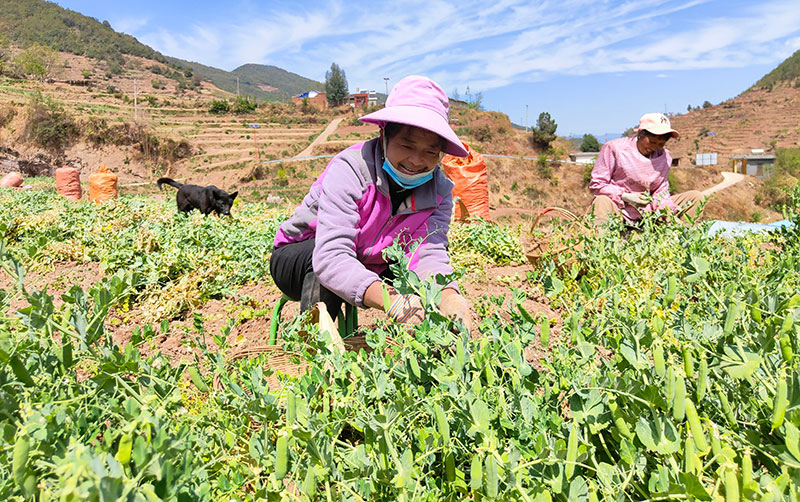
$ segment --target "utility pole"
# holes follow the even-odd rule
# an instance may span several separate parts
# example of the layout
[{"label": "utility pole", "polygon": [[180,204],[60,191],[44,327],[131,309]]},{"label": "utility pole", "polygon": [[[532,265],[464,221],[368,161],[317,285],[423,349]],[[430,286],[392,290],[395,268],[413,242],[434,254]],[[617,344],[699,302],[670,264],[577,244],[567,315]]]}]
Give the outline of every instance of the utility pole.
[{"label": "utility pole", "polygon": [[386,93],[387,99],[388,97],[388,93],[389,93],[388,89],[388,85],[389,77],[383,77],[383,78],[385,82]]},{"label": "utility pole", "polygon": [[138,83],[137,79],[134,79],[134,122],[138,122]]},{"label": "utility pole", "polygon": [[241,96],[240,95],[239,81],[239,77],[237,75],[236,79],[237,87],[237,97]]}]

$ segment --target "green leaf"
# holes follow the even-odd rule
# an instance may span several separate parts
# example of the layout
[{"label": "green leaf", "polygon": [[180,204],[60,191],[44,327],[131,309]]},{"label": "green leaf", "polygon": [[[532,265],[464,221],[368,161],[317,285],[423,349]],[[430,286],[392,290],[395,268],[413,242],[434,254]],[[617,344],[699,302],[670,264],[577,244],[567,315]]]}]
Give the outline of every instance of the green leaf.
[{"label": "green leaf", "polygon": [[680,473],[679,477],[684,489],[685,493],[698,500],[703,501],[710,501],[712,498],[695,475],[690,473]]},{"label": "green leaf", "polygon": [[726,358],[721,361],[721,366],[733,379],[748,379],[760,366],[762,359],[760,355],[756,353],[747,351],[741,348],[733,346],[725,346],[724,351]]},{"label": "green leaf", "polygon": [[800,462],[800,432],[797,427],[787,420],[783,424],[785,432],[785,444],[790,453]]}]

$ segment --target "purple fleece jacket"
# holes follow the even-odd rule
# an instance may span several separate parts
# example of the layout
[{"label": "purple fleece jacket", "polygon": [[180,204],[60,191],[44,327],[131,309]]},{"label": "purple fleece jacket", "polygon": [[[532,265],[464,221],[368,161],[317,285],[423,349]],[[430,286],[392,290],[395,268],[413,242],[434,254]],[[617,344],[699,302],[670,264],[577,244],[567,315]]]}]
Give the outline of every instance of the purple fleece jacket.
[{"label": "purple fleece jacket", "polygon": [[410,256],[409,268],[423,279],[438,273],[447,274],[452,272],[447,251],[447,236],[452,208],[452,182],[446,178],[440,167],[435,168],[433,179],[412,190],[393,216],[387,177],[382,168],[383,157],[380,139],[375,139],[354,145],[333,158],[290,218],[281,225],[274,240],[274,247],[316,238],[312,264],[321,284],[348,302],[362,308],[366,290],[388,266],[381,253],[399,236],[403,243],[422,238],[423,242]]}]

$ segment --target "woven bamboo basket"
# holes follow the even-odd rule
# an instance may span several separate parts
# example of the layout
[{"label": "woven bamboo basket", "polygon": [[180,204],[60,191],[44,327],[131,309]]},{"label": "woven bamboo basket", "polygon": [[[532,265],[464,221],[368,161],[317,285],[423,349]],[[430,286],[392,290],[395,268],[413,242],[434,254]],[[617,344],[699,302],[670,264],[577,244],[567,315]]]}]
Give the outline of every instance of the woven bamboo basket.
[{"label": "woven bamboo basket", "polygon": [[564,217],[567,221],[567,232],[575,232],[577,228],[575,224],[579,218],[573,213],[565,209],[557,207],[548,207],[541,210],[534,220],[528,233],[529,237],[527,245],[525,245],[525,255],[531,265],[537,268],[542,266],[543,258],[546,256],[554,258],[566,255],[566,259],[561,266],[571,266],[576,260],[574,251],[579,251],[582,243],[572,244],[557,243],[552,232],[553,231],[542,231],[539,227],[543,217],[550,213],[554,213]]},{"label": "woven bamboo basket", "polygon": [[[296,378],[305,375],[309,369],[308,363],[297,354],[286,352],[281,345],[264,344],[251,346],[232,352],[228,358],[227,363],[228,367],[232,366],[235,361],[245,358],[254,357],[264,354],[268,354],[268,358],[264,368],[272,370],[272,374],[266,377],[269,389],[278,389],[281,385],[280,375]],[[373,349],[367,344],[365,335],[360,335],[349,337],[343,340],[340,336],[336,325],[328,313],[324,303],[318,303],[311,311],[311,324],[319,324],[320,330],[327,330],[330,334],[332,341],[332,349],[337,352],[365,350],[369,352]],[[220,390],[222,385],[218,375],[214,375],[213,386],[215,390]],[[399,343],[393,339],[387,338],[388,351]]]},{"label": "woven bamboo basket", "polygon": [[[309,369],[308,363],[296,354],[286,352],[281,345],[264,344],[251,346],[232,352],[228,358],[227,363],[228,367],[232,366],[235,361],[245,358],[258,356],[264,354],[270,354],[264,368],[272,370],[272,374],[266,378],[270,389],[279,388],[281,384],[279,374],[291,377],[299,377],[305,375]],[[325,304],[320,302],[311,311],[311,324],[318,324],[321,331],[326,329],[331,337],[331,349],[338,352],[342,353],[346,350],[345,345],[340,336],[337,328],[326,309]],[[214,375],[213,386],[215,390],[220,390],[222,385],[218,375]]]}]

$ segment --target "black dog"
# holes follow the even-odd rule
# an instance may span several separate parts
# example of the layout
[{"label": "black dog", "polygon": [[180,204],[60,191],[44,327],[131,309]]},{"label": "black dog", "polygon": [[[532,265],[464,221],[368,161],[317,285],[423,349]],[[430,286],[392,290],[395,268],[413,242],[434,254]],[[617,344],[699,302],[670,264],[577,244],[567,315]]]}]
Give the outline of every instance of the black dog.
[{"label": "black dog", "polygon": [[187,213],[193,209],[197,209],[202,213],[207,215],[213,211],[220,215],[230,215],[230,210],[235,199],[239,191],[230,194],[213,185],[205,186],[178,183],[170,178],[161,178],[157,180],[157,187],[160,189],[162,184],[167,184],[178,189],[176,199],[178,210]]}]

